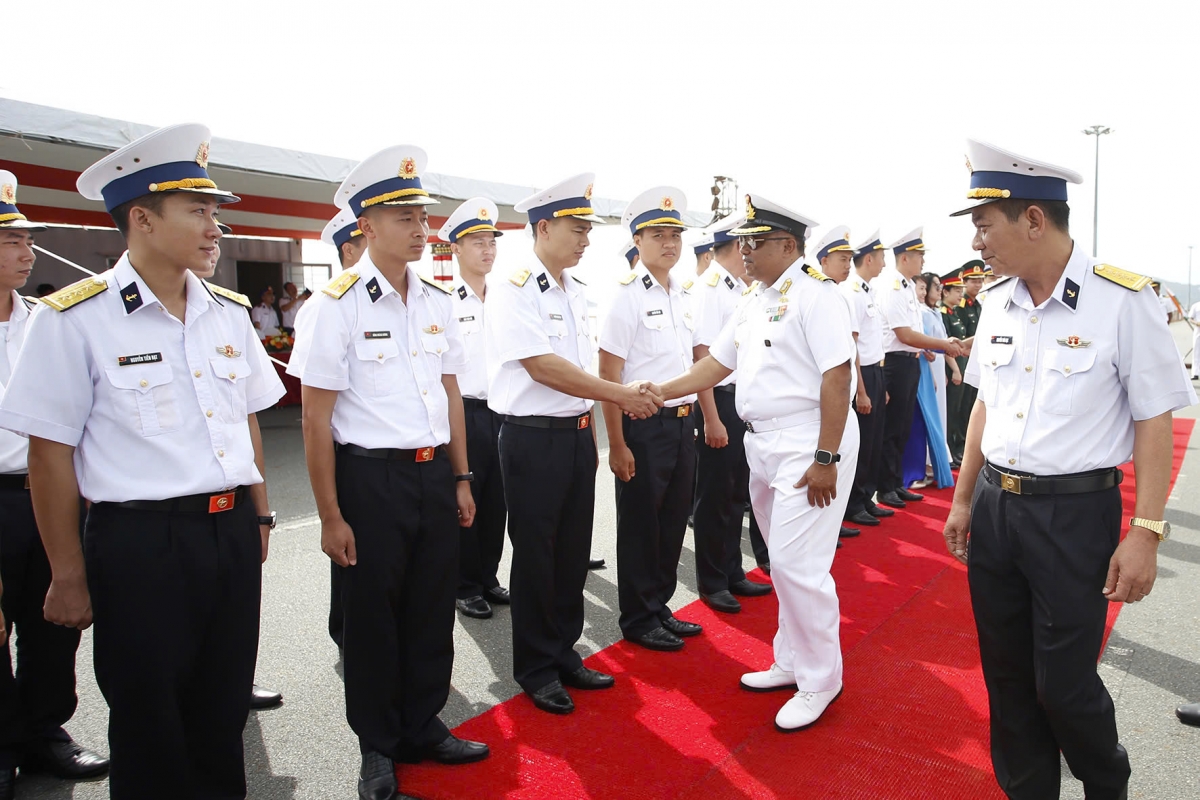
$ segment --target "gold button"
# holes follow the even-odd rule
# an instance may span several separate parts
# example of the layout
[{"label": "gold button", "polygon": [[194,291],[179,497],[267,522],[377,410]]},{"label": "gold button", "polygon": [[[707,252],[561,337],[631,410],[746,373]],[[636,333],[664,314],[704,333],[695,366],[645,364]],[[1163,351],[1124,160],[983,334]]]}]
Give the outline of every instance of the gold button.
[{"label": "gold button", "polygon": [[148,382],[146,379],[142,379],[141,381],[140,379],[140,387],[144,387],[148,386]]},{"label": "gold button", "polygon": [[1018,412],[1016,416],[1020,419],[1023,418],[1024,418],[1024,416],[1023,412]]},{"label": "gold button", "polygon": [[1038,321],[1038,317],[1034,316],[1030,318],[1030,323],[1035,325]]},{"label": "gold button", "polygon": [[1028,365],[1024,368],[1026,372],[1031,372],[1033,367],[1030,365]]},{"label": "gold button", "polygon": [[992,366],[996,366],[998,361],[994,360],[991,362]]},{"label": "gold button", "polygon": [[1011,458],[1007,462],[1011,465],[1015,465],[1015,459]]},{"label": "gold button", "polygon": [[422,395],[427,395],[427,390],[422,390]]},{"label": "gold button", "polygon": [[202,376],[202,372],[198,370],[194,371],[194,376],[198,378]]},{"label": "gold button", "polygon": [[440,349],[439,347],[436,351],[437,354],[440,354],[442,351],[441,347]]},{"label": "gold button", "polygon": [[1064,373],[1069,373],[1071,372],[1071,368],[1069,366],[1065,366],[1064,369]]},{"label": "gold button", "polygon": [[219,450],[217,453],[218,457],[224,457],[225,453],[224,450]]},{"label": "gold button", "polygon": [[377,354],[377,358],[381,360],[384,358],[384,354],[381,352]]},{"label": "gold button", "polygon": [[417,350],[413,350],[412,353],[413,356],[417,356]]},{"label": "gold button", "polygon": [[206,413],[206,417],[211,418],[213,415],[213,411],[211,410],[207,410]]},{"label": "gold button", "polygon": [[235,372],[231,372],[228,377],[232,380],[237,378],[237,376]]}]

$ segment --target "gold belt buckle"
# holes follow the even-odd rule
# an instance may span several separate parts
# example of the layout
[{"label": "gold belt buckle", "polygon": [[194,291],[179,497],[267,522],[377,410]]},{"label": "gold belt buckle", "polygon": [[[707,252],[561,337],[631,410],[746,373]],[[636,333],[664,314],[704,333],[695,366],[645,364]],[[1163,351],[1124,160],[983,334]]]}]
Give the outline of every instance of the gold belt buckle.
[{"label": "gold belt buckle", "polygon": [[582,430],[589,429],[590,425],[590,415],[581,415],[577,420],[577,430]]},{"label": "gold belt buckle", "polygon": [[689,416],[691,408],[690,405],[685,404],[678,407],[677,417],[685,417]]},{"label": "gold belt buckle", "polygon": [[1001,480],[1000,487],[1005,491],[1020,495],[1022,492],[1022,481],[1021,477],[1000,472]]}]

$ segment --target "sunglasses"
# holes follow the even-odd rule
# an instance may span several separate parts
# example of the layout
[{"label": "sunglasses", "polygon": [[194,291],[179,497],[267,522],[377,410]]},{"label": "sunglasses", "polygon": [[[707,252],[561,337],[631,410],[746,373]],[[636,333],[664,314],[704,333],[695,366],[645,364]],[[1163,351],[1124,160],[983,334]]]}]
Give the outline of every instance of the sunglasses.
[{"label": "sunglasses", "polygon": [[738,236],[739,247],[748,247],[752,250],[756,250],[759,244],[766,242],[778,240],[785,240],[793,237],[783,236],[778,236],[757,238],[752,236]]}]

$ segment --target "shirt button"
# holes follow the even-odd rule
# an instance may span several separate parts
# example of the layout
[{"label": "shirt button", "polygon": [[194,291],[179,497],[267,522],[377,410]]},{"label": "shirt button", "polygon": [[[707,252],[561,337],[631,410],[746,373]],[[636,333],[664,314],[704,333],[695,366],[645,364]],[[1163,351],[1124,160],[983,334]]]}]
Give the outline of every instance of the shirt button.
[{"label": "shirt button", "polygon": [[412,353],[412,354],[414,357],[417,356],[417,350],[413,350]]},{"label": "shirt button", "polygon": [[427,390],[422,389],[422,395],[427,395]]},{"label": "shirt button", "polygon": [[1018,419],[1024,418],[1024,416],[1023,412],[1018,412],[1016,415]]},{"label": "shirt button", "polygon": [[377,358],[381,360],[384,358],[384,354],[382,352],[377,354]]},{"label": "shirt button", "polygon": [[224,450],[218,450],[217,453],[218,457],[222,457],[223,458],[225,454]]},{"label": "shirt button", "polygon": [[1027,373],[1032,371],[1032,365],[1028,365],[1024,368]]},{"label": "shirt button", "polygon": [[146,379],[142,379],[141,381],[140,379],[139,386],[144,387],[148,386],[148,382]]},{"label": "shirt button", "polygon": [[213,415],[213,411],[211,410],[207,410],[206,413],[206,417],[211,418]]},{"label": "shirt button", "polygon": [[440,349],[439,347],[436,351],[437,354],[440,354],[442,351],[441,347]]},{"label": "shirt button", "polygon": [[1007,462],[1011,465],[1015,465],[1016,462],[1014,458],[1010,458]]},{"label": "shirt button", "polygon": [[995,360],[994,359],[991,363],[992,366],[996,366],[997,365],[997,361]]},{"label": "shirt button", "polygon": [[228,377],[232,380],[237,378],[237,376],[235,372],[231,372]]},{"label": "shirt button", "polygon": [[1030,318],[1030,323],[1035,325],[1038,321],[1038,317],[1034,316]]},{"label": "shirt button", "polygon": [[202,372],[198,370],[194,371],[194,376],[198,378],[202,376]]},{"label": "shirt button", "polygon": [[1070,373],[1071,369],[1069,366],[1065,366],[1064,369],[1064,373]]}]

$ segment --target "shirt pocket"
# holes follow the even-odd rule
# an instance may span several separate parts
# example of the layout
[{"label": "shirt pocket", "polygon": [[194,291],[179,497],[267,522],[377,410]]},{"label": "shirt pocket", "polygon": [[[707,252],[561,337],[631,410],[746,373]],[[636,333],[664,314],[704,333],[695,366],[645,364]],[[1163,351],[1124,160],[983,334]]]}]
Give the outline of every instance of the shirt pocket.
[{"label": "shirt pocket", "polygon": [[399,360],[400,352],[396,339],[375,339],[355,342],[355,352],[359,368],[356,372],[360,380],[354,381],[352,372],[352,381],[364,396],[373,397],[385,397],[399,392],[400,366]]},{"label": "shirt pocket", "polygon": [[173,374],[169,365],[161,362],[128,366],[106,367],[106,376],[112,389],[113,400],[122,421],[130,429],[148,437],[180,428],[180,417],[173,384]]},{"label": "shirt pocket", "polygon": [[672,348],[671,338],[675,333],[665,312],[653,315],[644,314],[642,318],[642,332],[645,352],[655,355],[662,355],[670,352]]},{"label": "shirt pocket", "polygon": [[474,336],[483,332],[483,328],[482,321],[475,316],[471,315],[458,318],[459,328],[460,334],[464,337]]},{"label": "shirt pocket", "polygon": [[247,419],[247,403],[246,392],[251,371],[249,363],[245,358],[230,358],[219,357],[210,359],[210,367],[216,383],[215,395],[221,419],[228,422],[241,422]]},{"label": "shirt pocket", "polygon": [[998,405],[1000,397],[1000,382],[1009,378],[1010,366],[1016,349],[1012,346],[999,346],[993,345],[981,353],[979,394],[986,406],[990,408]]},{"label": "shirt pocket", "polygon": [[1039,410],[1055,415],[1074,416],[1085,413],[1091,408],[1094,394],[1096,351],[1087,349],[1054,348],[1043,351],[1041,385],[1037,402]]}]

